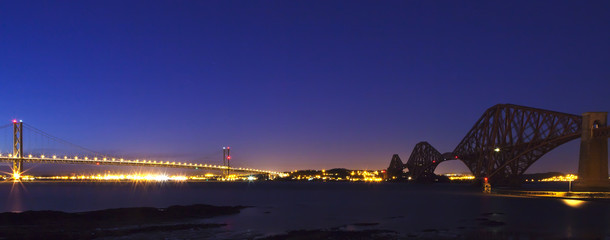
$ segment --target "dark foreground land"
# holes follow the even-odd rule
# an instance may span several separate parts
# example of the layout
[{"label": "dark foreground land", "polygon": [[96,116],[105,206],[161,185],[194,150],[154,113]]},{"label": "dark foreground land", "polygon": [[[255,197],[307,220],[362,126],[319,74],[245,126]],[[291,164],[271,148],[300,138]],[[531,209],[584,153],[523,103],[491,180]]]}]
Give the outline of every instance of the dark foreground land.
[{"label": "dark foreground land", "polygon": [[223,226],[223,224],[194,224],[190,223],[178,224],[191,219],[198,219],[239,213],[243,206],[215,206],[198,204],[186,206],[173,206],[166,208],[152,208],[148,207],[132,208],[123,208],[75,213],[70,213],[55,211],[28,211],[20,213],[0,213],[0,239],[90,239],[106,237],[117,237],[140,233],[161,232],[174,231],[188,229],[205,229]]}]

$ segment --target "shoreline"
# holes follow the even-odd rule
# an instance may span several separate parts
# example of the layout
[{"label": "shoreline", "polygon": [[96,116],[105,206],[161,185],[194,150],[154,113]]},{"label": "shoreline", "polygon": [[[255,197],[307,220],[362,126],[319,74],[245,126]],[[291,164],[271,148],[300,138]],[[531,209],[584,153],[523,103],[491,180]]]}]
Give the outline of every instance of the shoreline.
[{"label": "shoreline", "polygon": [[571,200],[594,201],[610,201],[610,192],[579,192],[569,191],[571,192],[563,191],[548,191],[516,190],[498,189],[490,194],[500,196],[523,197],[543,198],[566,199]]}]

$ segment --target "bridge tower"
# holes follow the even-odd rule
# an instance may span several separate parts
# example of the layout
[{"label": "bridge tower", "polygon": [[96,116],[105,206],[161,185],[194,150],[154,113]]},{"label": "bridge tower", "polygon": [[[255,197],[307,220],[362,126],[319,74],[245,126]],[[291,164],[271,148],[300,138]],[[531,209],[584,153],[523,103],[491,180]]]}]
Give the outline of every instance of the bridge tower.
[{"label": "bridge tower", "polygon": [[13,177],[15,180],[19,180],[21,176],[22,171],[23,159],[23,122],[21,121],[13,120],[13,156],[15,159],[13,162]]},{"label": "bridge tower", "polygon": [[608,178],[608,137],[603,134],[596,134],[597,131],[607,126],[607,112],[585,112],[582,117],[582,132],[580,148],[578,175],[578,181],[575,182],[574,189],[578,191],[606,191],[610,190],[610,182]]},{"label": "bridge tower", "polygon": [[403,171],[405,167],[405,164],[403,164],[398,154],[394,154],[391,159],[390,165],[388,167],[386,171],[387,173],[387,179],[394,180],[399,180],[403,179]]},{"label": "bridge tower", "polygon": [[224,166],[227,168],[223,170],[223,175],[227,176],[227,178],[230,174],[230,169],[229,171],[230,165],[230,158],[231,160],[230,151],[230,147],[223,147],[223,166]]}]

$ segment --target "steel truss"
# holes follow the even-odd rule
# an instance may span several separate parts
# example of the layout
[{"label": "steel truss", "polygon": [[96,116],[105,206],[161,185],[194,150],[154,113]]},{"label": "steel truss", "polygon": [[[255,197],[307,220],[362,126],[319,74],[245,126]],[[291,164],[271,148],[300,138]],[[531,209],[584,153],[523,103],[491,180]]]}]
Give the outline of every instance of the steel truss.
[{"label": "steel truss", "polygon": [[398,154],[394,154],[392,157],[390,164],[387,170],[388,178],[393,179],[398,179],[402,178],[403,172],[405,166],[401,160]]},{"label": "steel truss", "polygon": [[435,168],[438,164],[444,160],[443,155],[431,145],[427,142],[423,141],[416,144],[406,164],[407,169],[408,168],[412,178],[417,179],[420,177],[427,176],[434,173]]},{"label": "steel truss", "polygon": [[517,177],[524,173],[533,163],[545,154],[560,145],[580,137],[582,116],[508,104],[500,104],[487,109],[483,115],[453,151],[456,156],[465,163],[472,173],[478,178],[485,177],[497,180]]}]

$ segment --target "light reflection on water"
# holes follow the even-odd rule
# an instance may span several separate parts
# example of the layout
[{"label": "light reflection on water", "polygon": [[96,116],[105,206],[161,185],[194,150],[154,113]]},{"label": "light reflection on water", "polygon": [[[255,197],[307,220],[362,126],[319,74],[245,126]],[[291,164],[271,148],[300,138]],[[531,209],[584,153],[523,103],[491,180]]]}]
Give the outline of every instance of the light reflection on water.
[{"label": "light reflection on water", "polygon": [[530,198],[506,197],[482,194],[475,188],[465,185],[437,184],[430,185],[379,183],[327,183],[305,182],[267,182],[233,183],[201,182],[135,184],[127,182],[108,183],[104,182],[26,182],[21,186],[10,183],[0,183],[0,192],[8,197],[0,200],[1,211],[54,210],[74,212],[112,208],[149,206],[154,207],[166,207],[172,205],[205,204],[254,206],[237,215],[208,219],[202,221],[228,223],[226,230],[247,232],[278,233],[289,230],[327,228],[352,229],[368,229],[373,228],[394,230],[403,234],[427,230],[444,232],[450,236],[466,231],[485,231],[485,233],[516,232],[547,235],[553,238],[578,237],[606,237],[610,228],[610,203],[594,201],[585,203],[574,200],[569,201],[550,198]]},{"label": "light reflection on water", "polygon": [[578,208],[582,206],[582,205],[586,203],[586,201],[573,199],[561,199],[562,202],[569,206],[574,208]]},{"label": "light reflection on water", "polygon": [[7,209],[5,209],[9,212],[14,212],[16,213],[24,211],[23,200],[23,193],[27,190],[23,184],[19,181],[11,181],[10,184],[10,189],[7,196],[8,196],[7,203]]}]

